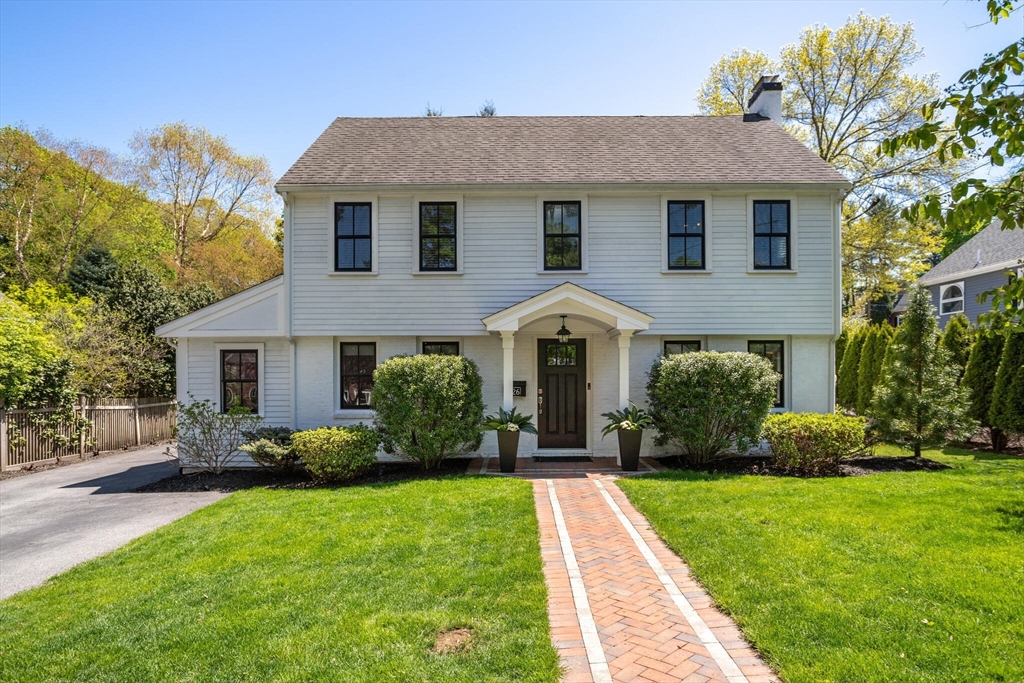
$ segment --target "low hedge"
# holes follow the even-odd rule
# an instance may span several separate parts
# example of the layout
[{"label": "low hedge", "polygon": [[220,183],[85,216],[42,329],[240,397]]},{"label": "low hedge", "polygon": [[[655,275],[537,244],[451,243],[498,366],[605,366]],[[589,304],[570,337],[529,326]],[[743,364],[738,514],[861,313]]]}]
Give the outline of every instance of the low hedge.
[{"label": "low hedge", "polygon": [[827,474],[837,474],[841,460],[850,456],[863,447],[865,439],[866,419],[861,417],[853,417],[836,414],[794,413],[769,414],[762,427],[762,436],[770,445],[774,467],[795,472]]},{"label": "low hedge", "polygon": [[361,424],[349,427],[325,427],[293,433],[291,439],[292,448],[310,474],[316,479],[324,481],[343,481],[351,479],[362,473],[376,461],[379,438],[375,430]]}]

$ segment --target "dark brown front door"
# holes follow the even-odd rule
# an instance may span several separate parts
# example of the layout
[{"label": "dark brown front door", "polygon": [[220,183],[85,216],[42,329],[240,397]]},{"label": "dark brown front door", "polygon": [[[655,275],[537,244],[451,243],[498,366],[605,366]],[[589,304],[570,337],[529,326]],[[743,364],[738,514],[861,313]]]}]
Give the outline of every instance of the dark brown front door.
[{"label": "dark brown front door", "polygon": [[540,448],[586,448],[586,385],[585,340],[572,340],[564,344],[554,340],[538,340],[539,367],[538,372],[538,444]]}]

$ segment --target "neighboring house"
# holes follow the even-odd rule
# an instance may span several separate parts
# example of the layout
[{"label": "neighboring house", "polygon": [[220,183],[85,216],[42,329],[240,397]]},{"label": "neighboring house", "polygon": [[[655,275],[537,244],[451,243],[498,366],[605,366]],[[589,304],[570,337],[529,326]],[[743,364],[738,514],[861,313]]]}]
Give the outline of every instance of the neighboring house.
[{"label": "neighboring house", "polygon": [[[1010,278],[1020,276],[1024,267],[1024,229],[1002,230],[1001,222],[997,220],[978,233],[929,271],[917,280],[928,287],[937,316],[939,327],[943,329],[951,316],[958,312],[963,312],[972,324],[977,322],[978,315],[991,309],[991,298],[984,303],[978,302],[978,295],[1006,284]],[[907,296],[903,293],[894,308],[891,319],[894,324],[898,323],[907,306]]]},{"label": "neighboring house", "polygon": [[[177,340],[178,396],[212,400],[223,409],[237,398],[275,424],[304,428],[372,421],[372,372],[394,354],[461,353],[479,365],[487,411],[515,407],[534,416],[540,435],[523,437],[520,455],[616,454],[615,439],[601,439],[602,414],[634,402],[645,405],[647,372],[661,354],[703,350],[752,352],[767,356],[782,374],[777,410],[830,412],[834,405],[834,341],[840,330],[840,205],[850,183],[780,127],[781,84],[770,80],[757,89],[748,115],[716,117],[506,117],[337,118],[277,183],[284,201],[284,275],[160,327],[157,334]],[[480,452],[496,455],[496,437],[488,433]],[[572,335],[565,344],[555,338],[563,322]]]}]

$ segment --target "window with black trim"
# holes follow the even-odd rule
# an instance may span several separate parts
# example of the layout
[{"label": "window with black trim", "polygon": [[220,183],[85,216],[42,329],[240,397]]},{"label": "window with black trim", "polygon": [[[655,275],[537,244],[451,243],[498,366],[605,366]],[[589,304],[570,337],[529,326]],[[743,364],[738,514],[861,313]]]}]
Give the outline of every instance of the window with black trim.
[{"label": "window with black trim", "polygon": [[581,221],[581,201],[573,202],[543,202],[544,226],[544,270],[582,270]]},{"label": "window with black trim", "polygon": [[425,355],[447,355],[458,356],[460,352],[459,346],[459,342],[428,342],[426,341],[422,343],[422,353]]},{"label": "window with black trim", "polygon": [[789,200],[765,201],[753,201],[754,225],[753,231],[754,249],[753,265],[755,269],[790,269],[790,204]]},{"label": "window with black trim", "polygon": [[[748,341],[748,352],[754,354],[759,355],[769,360],[773,365],[776,372],[784,376],[784,343],[781,341]],[[775,407],[782,407],[784,403],[784,377],[780,377],[778,385]]]},{"label": "window with black trim", "polygon": [[376,343],[362,342],[358,343],[340,343],[341,382],[341,408],[345,409],[370,407],[373,385],[373,375],[376,365]]},{"label": "window with black trim", "polygon": [[334,208],[335,232],[335,270],[342,272],[372,271],[372,248],[371,221],[372,207],[370,203],[335,203]]},{"label": "window with black trim", "polygon": [[221,363],[221,377],[222,401],[221,412],[226,413],[231,409],[237,407],[247,408],[253,413],[258,413],[259,409],[258,364],[258,350],[222,350],[220,359]]},{"label": "window with black trim", "polygon": [[667,205],[668,213],[668,268],[674,270],[705,269],[705,224],[704,215],[705,205],[703,201],[668,201]]},{"label": "window with black trim", "polygon": [[701,351],[701,342],[698,340],[688,340],[684,341],[666,341],[664,344],[664,355],[673,355],[685,353],[697,352]]},{"label": "window with black trim", "polygon": [[455,202],[420,202],[420,271],[457,271],[457,234],[456,225],[457,215]]}]

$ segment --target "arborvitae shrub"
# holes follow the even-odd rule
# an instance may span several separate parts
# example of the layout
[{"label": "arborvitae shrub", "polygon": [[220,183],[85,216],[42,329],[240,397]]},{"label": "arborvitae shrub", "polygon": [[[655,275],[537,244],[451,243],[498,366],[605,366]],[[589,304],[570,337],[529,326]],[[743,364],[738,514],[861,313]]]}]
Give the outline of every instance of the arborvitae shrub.
[{"label": "arborvitae shrub", "polygon": [[993,392],[989,418],[991,424],[1003,430],[1008,435],[1013,434],[1017,435],[1024,434],[1024,332],[1013,332],[1006,338]]},{"label": "arborvitae shrub", "polygon": [[858,378],[856,410],[859,415],[865,415],[869,410],[874,388],[880,374],[886,346],[887,339],[879,326],[873,326],[868,330],[862,347],[858,372]]},{"label": "arborvitae shrub", "polygon": [[969,415],[988,430],[991,446],[996,452],[1000,452],[1006,445],[1005,435],[1000,428],[993,426],[990,417],[993,393],[1000,364],[1006,335],[995,332],[986,332],[979,335],[972,348],[961,383],[968,394],[970,403]]},{"label": "arborvitae shrub", "polygon": [[837,398],[838,403],[845,408],[855,409],[856,405],[861,351],[865,340],[865,331],[861,330],[852,333],[844,354],[842,366],[839,371]]},{"label": "arborvitae shrub", "polygon": [[958,312],[949,319],[942,335],[942,344],[949,354],[950,360],[957,368],[959,377],[962,378],[969,357],[974,335],[971,330],[969,321],[963,313]]}]

